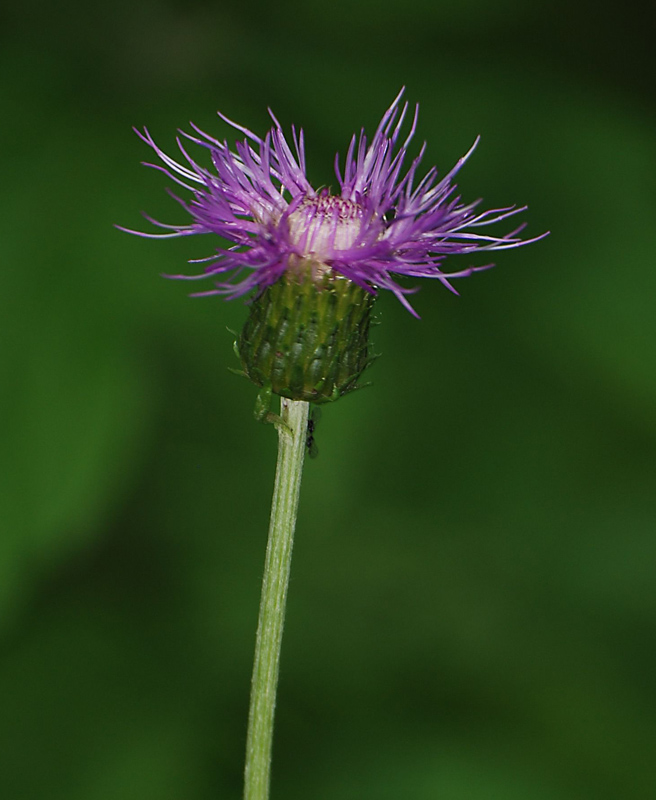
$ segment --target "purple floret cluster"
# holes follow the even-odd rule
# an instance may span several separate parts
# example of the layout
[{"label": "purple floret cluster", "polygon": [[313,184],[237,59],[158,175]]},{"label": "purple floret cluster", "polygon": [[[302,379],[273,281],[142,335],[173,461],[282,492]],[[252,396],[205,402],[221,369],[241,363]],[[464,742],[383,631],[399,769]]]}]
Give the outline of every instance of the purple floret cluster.
[{"label": "purple floret cluster", "polygon": [[[304,133],[292,127],[292,148],[272,112],[273,126],[263,139],[220,114],[223,120],[246,137],[230,149],[226,141],[215,140],[192,124],[193,134],[185,133],[176,140],[184,160],[181,164],[162,151],[146,129],[138,135],[155,151],[162,164],[150,164],[191,193],[191,199],[176,198],[191,216],[189,225],[166,225],[146,217],[164,233],[131,232],[146,237],[163,238],[212,233],[232,244],[199,261],[205,264],[202,274],[170,276],[188,280],[214,278],[214,288],[195,295],[241,296],[254,289],[260,292],[290,270],[318,276],[330,272],[351,280],[373,294],[379,289],[388,289],[414,314],[406,296],[417,289],[400,285],[394,277],[435,278],[454,292],[450,281],[490,267],[492,263],[446,273],[442,268],[447,255],[515,248],[542,238],[519,239],[523,225],[500,237],[479,231],[526,210],[515,206],[485,211],[477,211],[480,200],[467,204],[460,201],[453,179],[477,146],[479,139],[445,176],[439,178],[434,166],[421,178],[416,175],[426,149],[426,144],[406,167],[408,148],[416,131],[418,106],[403,142],[399,143],[409,104],[402,102],[403,89],[384,115],[370,143],[363,131],[351,139],[342,172],[338,154],[334,160],[339,193],[313,189],[306,175]],[[187,152],[185,140],[208,149],[213,169],[200,166]]]}]

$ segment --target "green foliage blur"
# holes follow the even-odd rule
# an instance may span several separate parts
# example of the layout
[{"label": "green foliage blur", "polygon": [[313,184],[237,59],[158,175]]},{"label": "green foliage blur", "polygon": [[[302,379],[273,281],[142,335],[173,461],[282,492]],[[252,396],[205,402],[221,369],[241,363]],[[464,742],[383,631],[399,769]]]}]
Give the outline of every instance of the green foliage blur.
[{"label": "green foliage blur", "polygon": [[655,9],[543,0],[442,0],[223,4],[167,1],[43,4],[38,1],[5,8],[0,26],[2,341],[0,528],[0,796],[5,800],[234,800],[240,797],[251,661],[276,448],[275,431],[252,420],[256,388],[233,374],[232,334],[246,319],[244,302],[186,298],[187,285],[160,278],[213,251],[211,238],[151,242],[120,233],[112,226],[143,227],[140,209],[172,224],[186,220],[160,173],[139,166],[152,155],[129,128],[147,125],[161,146],[173,154],[175,130],[192,120],[209,132],[232,137],[215,110],[263,133],[270,105],[284,124],[305,127],[311,180],[330,186],[333,156],[362,125],[371,131],[402,84],[421,107],[418,142],[429,141],[425,164],[447,171],[480,132],[483,141],[458,180],[464,199],[484,197],[486,207],[528,203],[528,236],[553,231],[543,243],[496,255],[497,268],[459,282],[460,299],[426,280],[414,300],[422,321],[414,320],[392,296],[380,297],[374,345],[382,355],[367,377],[375,384],[325,409],[316,433],[320,456],[306,464],[283,655],[271,798],[290,800],[641,800],[656,796],[656,521],[655,108],[652,40]]}]

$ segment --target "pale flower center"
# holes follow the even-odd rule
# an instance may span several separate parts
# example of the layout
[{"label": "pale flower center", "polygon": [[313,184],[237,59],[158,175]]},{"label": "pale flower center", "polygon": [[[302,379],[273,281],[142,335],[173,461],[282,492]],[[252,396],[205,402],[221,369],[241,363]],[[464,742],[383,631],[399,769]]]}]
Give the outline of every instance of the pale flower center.
[{"label": "pale flower center", "polygon": [[348,250],[356,242],[364,224],[362,207],[355,203],[335,196],[323,195],[317,197],[309,198],[295,211],[288,217],[290,240],[297,249],[298,254],[313,261],[325,262],[334,257],[341,251]]}]

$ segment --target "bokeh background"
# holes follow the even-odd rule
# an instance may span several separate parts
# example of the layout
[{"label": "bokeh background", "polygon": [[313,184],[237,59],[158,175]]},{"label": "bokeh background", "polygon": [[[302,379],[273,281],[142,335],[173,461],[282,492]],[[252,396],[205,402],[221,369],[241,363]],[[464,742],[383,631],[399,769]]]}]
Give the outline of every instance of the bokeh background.
[{"label": "bokeh background", "polygon": [[415,320],[390,296],[379,299],[375,346],[382,355],[369,375],[375,385],[325,409],[317,434],[320,456],[306,467],[285,637],[275,747],[273,798],[327,800],[506,800],[641,799],[656,796],[656,587],[656,357],[654,9],[545,0],[442,0],[228,4],[155,0],[46,4],[35,1],[4,9],[0,25],[2,332],[0,539],[0,796],[9,800],[229,800],[239,798],[252,653],[276,446],[275,431],[252,420],[255,388],[233,374],[232,333],[247,315],[242,301],[187,300],[185,285],[159,278],[212,251],[210,239],[152,242],[119,233],[112,225],[141,226],[141,209],[167,222],[184,220],[161,175],[138,165],[150,153],[129,128],[147,124],[162,147],[173,152],[175,130],[189,121],[224,137],[216,109],[262,133],[270,104],[284,125],[303,125],[314,185],[333,183],[332,157],[362,125],[372,130],[402,84],[421,107],[418,141],[429,141],[426,163],[447,170],[480,132],[482,143],[459,179],[462,196],[494,206],[527,202],[528,234],[553,233],[538,245],[498,254],[497,268],[458,283],[460,298],[427,281],[415,299],[422,321]]}]

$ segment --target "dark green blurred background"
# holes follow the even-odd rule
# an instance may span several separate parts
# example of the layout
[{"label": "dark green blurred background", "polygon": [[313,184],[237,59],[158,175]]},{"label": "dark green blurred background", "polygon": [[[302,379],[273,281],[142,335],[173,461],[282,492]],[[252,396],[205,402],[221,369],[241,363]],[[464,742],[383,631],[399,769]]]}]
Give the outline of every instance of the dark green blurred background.
[{"label": "dark green blurred background", "polygon": [[528,202],[528,235],[553,230],[546,242],[498,255],[496,269],[458,283],[460,298],[427,281],[415,299],[422,321],[414,320],[390,295],[380,298],[373,386],[325,409],[318,433],[320,457],[306,465],[283,657],[272,800],[508,800],[639,799],[656,797],[655,562],[656,351],[654,14],[623,4],[614,13],[591,3],[504,0],[336,2],[222,4],[119,0],[111,4],[28,4],[1,13],[0,91],[2,159],[2,458],[0,565],[0,796],[5,800],[231,800],[239,798],[252,652],[276,447],[275,431],[251,418],[256,388],[233,375],[232,334],[246,317],[244,303],[186,299],[187,286],[158,277],[212,251],[211,239],[152,242],[118,233],[112,224],[140,227],[142,209],[167,222],[185,222],[161,175],[138,165],[151,154],[129,128],[146,124],[163,147],[173,153],[175,129],[191,120],[223,137],[216,109],[262,133],[268,125],[266,107],[306,130],[310,176],[316,185],[334,183],[331,159],[361,125],[373,129],[402,83],[421,108],[418,139],[430,142],[425,163],[447,171],[480,132],[483,141],[459,179],[464,198],[484,197],[486,207]]}]

